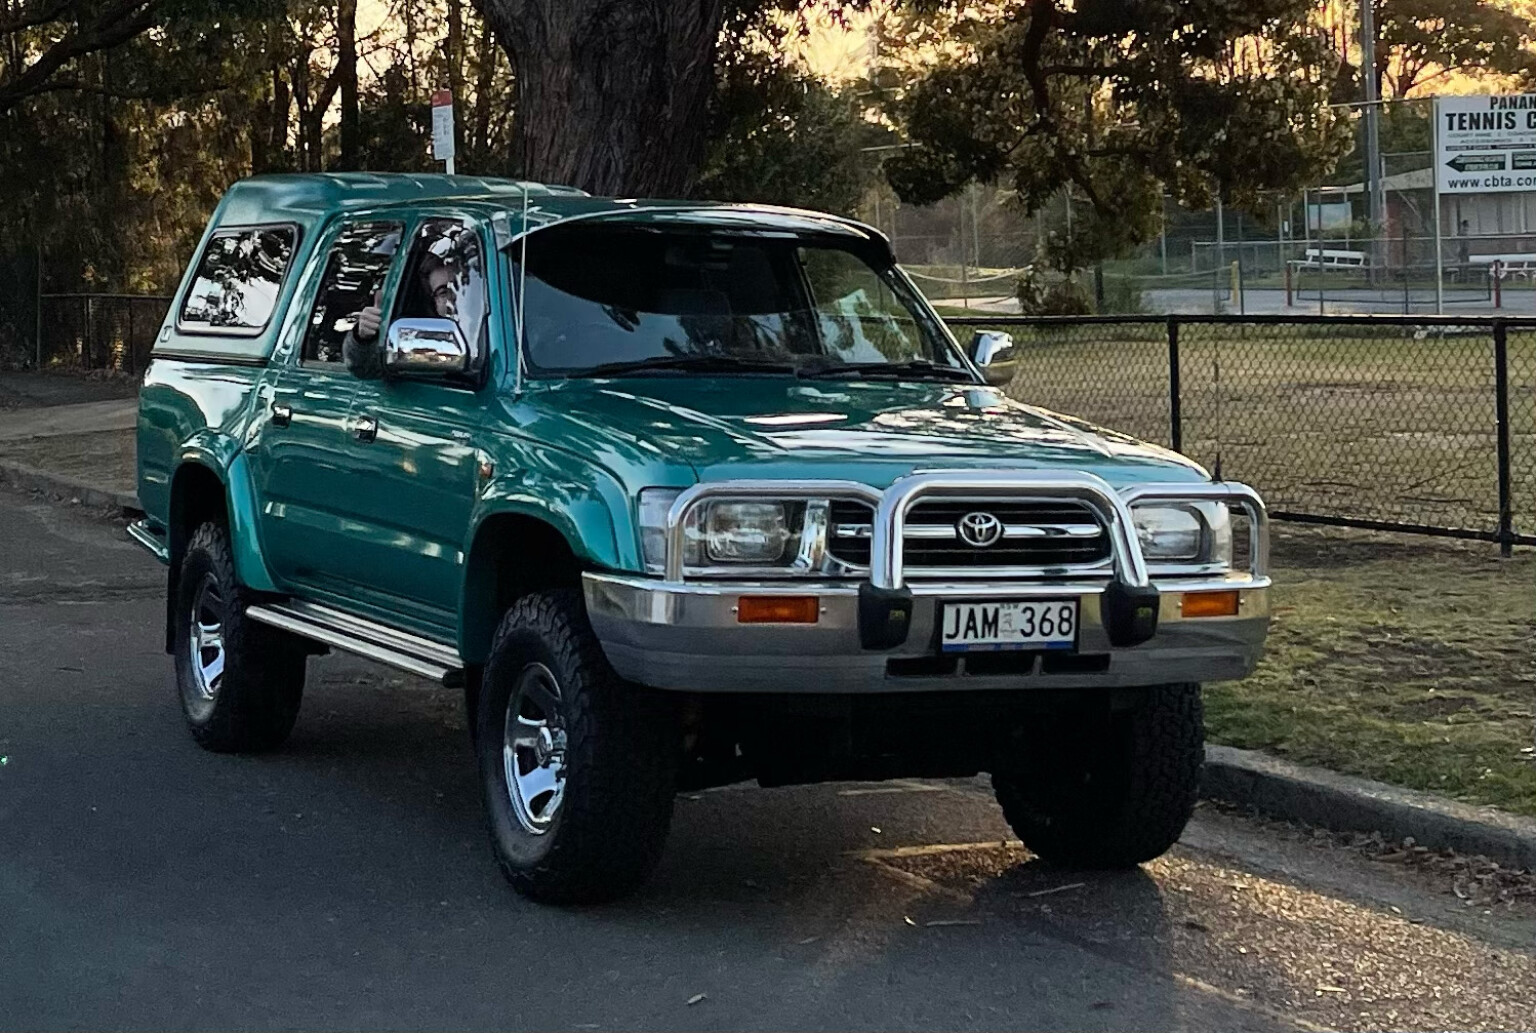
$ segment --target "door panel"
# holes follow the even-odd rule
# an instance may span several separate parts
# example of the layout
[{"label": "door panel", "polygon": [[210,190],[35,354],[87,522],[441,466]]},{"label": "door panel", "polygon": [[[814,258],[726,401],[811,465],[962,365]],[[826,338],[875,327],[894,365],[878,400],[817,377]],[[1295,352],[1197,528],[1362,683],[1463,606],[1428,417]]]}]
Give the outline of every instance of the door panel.
[{"label": "door panel", "polygon": [[365,604],[396,612],[413,623],[424,621],[450,630],[454,627],[463,575],[464,548],[479,484],[479,455],[474,444],[483,410],[478,396],[467,389],[414,381],[360,381],[350,419],[352,429],[367,418],[377,421],[371,441],[349,433],[348,446],[358,475],[347,498],[349,546],[356,579],[350,590]]},{"label": "door panel", "polygon": [[347,551],[345,488],[350,460],[346,447],[348,417],[358,381],[343,371],[289,367],[278,376],[265,411],[260,414],[255,467],[261,502],[259,517],[263,549],[274,577],[283,585],[293,587],[334,587],[340,574],[334,562]]},{"label": "door panel", "polygon": [[346,507],[349,554],[345,561],[350,599],[419,630],[452,633],[456,627],[466,540],[479,485],[479,455],[475,447],[488,388],[477,387],[479,364],[485,360],[489,306],[486,258],[477,229],[461,217],[424,217],[413,230],[399,273],[389,318],[454,319],[473,349],[471,370],[458,382],[404,378],[359,380],[349,415]]},{"label": "door panel", "polygon": [[341,593],[360,576],[353,554],[350,497],[369,479],[351,448],[350,413],[361,382],[340,362],[359,309],[380,299],[393,265],[405,224],[397,221],[360,221],[341,224],[325,243],[323,268],[309,270],[273,358],[277,374],[269,394],[260,398],[251,450],[260,498],[259,527],[264,552],[272,573],[283,587],[313,593]]}]

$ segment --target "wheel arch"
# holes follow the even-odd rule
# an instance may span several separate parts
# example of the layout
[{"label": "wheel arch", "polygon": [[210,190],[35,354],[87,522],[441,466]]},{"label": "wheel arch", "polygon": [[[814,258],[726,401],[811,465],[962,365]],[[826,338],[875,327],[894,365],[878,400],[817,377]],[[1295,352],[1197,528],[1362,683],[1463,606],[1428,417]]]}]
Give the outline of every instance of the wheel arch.
[{"label": "wheel arch", "polygon": [[190,537],[198,526],[210,520],[223,522],[229,530],[237,579],[249,589],[268,592],[277,591],[262,557],[256,534],[256,510],[245,453],[237,453],[226,460],[219,453],[190,444],[183,452],[171,479],[167,517],[168,575],[166,637],[169,652],[173,628],[172,606],[182,558]]},{"label": "wheel arch", "polygon": [[552,512],[521,508],[497,511],[484,516],[477,525],[465,562],[465,574],[460,612],[460,653],[467,664],[483,664],[501,616],[519,597],[538,590],[580,586],[581,573],[592,566],[591,558],[571,544],[582,540],[573,523]]}]

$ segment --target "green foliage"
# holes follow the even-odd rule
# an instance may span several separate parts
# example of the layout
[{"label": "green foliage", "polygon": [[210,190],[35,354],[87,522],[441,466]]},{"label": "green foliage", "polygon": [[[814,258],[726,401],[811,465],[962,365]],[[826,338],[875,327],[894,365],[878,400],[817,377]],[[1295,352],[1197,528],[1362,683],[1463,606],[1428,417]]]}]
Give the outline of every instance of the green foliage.
[{"label": "green foliage", "polygon": [[1137,277],[1104,275],[1104,301],[1099,310],[1101,314],[1116,314],[1133,315],[1144,314],[1147,310],[1143,297],[1140,281]]},{"label": "green foliage", "polygon": [[883,132],[865,119],[854,91],[838,92],[767,54],[744,55],[725,69],[715,103],[712,145],[695,193],[700,197],[737,201],[755,201],[821,209],[850,215],[878,175],[877,164],[861,149],[883,139]]},{"label": "green foliage", "polygon": [[1335,57],[1305,29],[1312,5],[1306,0],[1081,0],[1071,8],[1054,0],[1007,0],[997,12],[960,16],[943,34],[966,44],[896,96],[891,111],[916,146],[885,163],[886,174],[903,199],[920,204],[948,196],[971,180],[998,181],[1012,187],[1027,210],[1037,210],[1068,185],[1085,205],[1070,234],[1060,234],[1047,249],[1050,263],[1063,270],[1122,253],[1157,234],[1164,191],[1185,208],[1203,208],[1219,196],[1230,205],[1260,208],[1269,192],[1295,189],[1332,165],[1349,147],[1349,127],[1326,107]]},{"label": "green foliage", "polygon": [[1016,283],[1015,291],[1023,315],[1054,316],[1086,315],[1095,313],[1092,292],[1074,276],[1053,276],[1040,266],[1028,266]]},{"label": "green foliage", "polygon": [[1423,91],[1455,72],[1533,75],[1536,71],[1536,56],[1529,50],[1535,37],[1530,19],[1486,0],[1380,0],[1378,7],[1379,62],[1383,83],[1393,97],[1405,97],[1417,90]]}]

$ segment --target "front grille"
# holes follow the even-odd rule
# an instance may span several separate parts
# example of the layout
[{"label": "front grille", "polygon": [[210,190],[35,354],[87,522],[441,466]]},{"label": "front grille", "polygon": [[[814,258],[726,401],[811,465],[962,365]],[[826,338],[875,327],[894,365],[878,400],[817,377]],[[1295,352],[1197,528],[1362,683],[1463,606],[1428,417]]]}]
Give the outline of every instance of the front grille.
[{"label": "front grille", "polygon": [[869,566],[872,543],[871,538],[874,514],[873,508],[863,502],[832,500],[829,510],[829,552],[837,559],[856,566]]},{"label": "front grille", "polygon": [[[918,502],[908,514],[904,543],[904,565],[913,573],[926,568],[988,568],[1021,567],[1047,568],[1093,566],[1110,559],[1111,541],[1091,508],[1072,501],[930,499]],[[869,565],[873,510],[864,503],[839,501],[833,502],[830,513],[831,539],[828,550],[839,560],[862,566]],[[991,525],[998,536],[989,544],[976,544],[962,536],[961,523],[974,514],[984,532]]]}]

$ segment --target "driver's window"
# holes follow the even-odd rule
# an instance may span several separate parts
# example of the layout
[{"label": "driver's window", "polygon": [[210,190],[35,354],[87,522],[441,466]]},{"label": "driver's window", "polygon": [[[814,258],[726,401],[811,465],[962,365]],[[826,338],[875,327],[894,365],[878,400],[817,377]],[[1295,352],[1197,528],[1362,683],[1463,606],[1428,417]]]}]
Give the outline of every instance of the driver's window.
[{"label": "driver's window", "polygon": [[304,338],[301,360],[305,365],[343,363],[348,338],[369,348],[376,348],[375,335],[359,334],[357,327],[359,317],[367,307],[377,309],[404,231],[404,223],[383,221],[351,224],[343,228],[332,246]]},{"label": "driver's window", "polygon": [[484,338],[488,321],[489,305],[484,253],[478,234],[459,219],[440,218],[426,220],[414,234],[403,277],[397,292],[392,318],[447,318],[458,324],[470,349],[471,367],[477,366],[485,352]]}]

